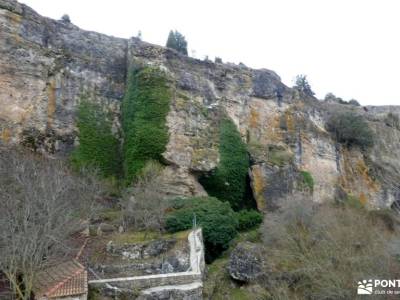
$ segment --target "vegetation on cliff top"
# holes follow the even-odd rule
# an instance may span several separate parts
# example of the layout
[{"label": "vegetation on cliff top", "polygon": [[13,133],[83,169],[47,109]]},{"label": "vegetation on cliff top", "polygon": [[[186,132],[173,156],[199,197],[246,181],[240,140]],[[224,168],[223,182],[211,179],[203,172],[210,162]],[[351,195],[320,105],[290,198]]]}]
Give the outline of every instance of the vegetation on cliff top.
[{"label": "vegetation on cliff top", "polygon": [[346,101],[339,97],[337,97],[332,93],[327,93],[324,99],[324,101],[333,102],[335,102],[339,104],[350,105],[356,106],[360,106],[360,104],[357,100],[353,99],[351,99],[348,101]]},{"label": "vegetation on cliff top", "polygon": [[166,47],[174,49],[181,53],[185,55],[188,55],[187,46],[187,42],[185,38],[180,32],[171,30],[168,37],[166,45]]},{"label": "vegetation on cliff top", "polygon": [[295,81],[295,85],[292,87],[294,88],[308,96],[314,96],[315,94],[312,90],[310,85],[307,79],[307,76],[305,75],[299,74],[301,75],[297,75]]},{"label": "vegetation on cliff top", "polygon": [[128,79],[127,90],[122,105],[122,124],[124,136],[123,154],[123,167],[125,175],[125,179],[129,182],[133,179],[149,160],[161,161],[168,139],[168,130],[166,126],[166,117],[168,113],[171,96],[171,93],[165,73],[156,67],[146,67],[142,69],[132,71]]}]

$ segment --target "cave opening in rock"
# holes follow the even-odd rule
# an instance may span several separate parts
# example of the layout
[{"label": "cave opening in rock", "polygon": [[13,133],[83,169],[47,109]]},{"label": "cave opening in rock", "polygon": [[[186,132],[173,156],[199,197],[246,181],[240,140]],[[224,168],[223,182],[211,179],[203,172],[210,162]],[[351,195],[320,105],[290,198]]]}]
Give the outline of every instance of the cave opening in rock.
[{"label": "cave opening in rock", "polygon": [[244,207],[242,208],[251,209],[256,209],[257,211],[257,204],[253,194],[253,191],[251,185],[251,179],[249,175],[247,175],[246,178],[246,187],[245,192],[243,197],[243,201]]},{"label": "cave opening in rock", "polygon": [[[253,194],[253,191],[251,185],[251,179],[248,173],[245,179],[245,187],[242,199],[239,207],[234,208],[234,210],[250,209],[254,209],[257,210],[257,204]],[[216,194],[214,189],[210,189],[208,185],[207,184],[210,177],[211,176],[213,176],[213,173],[209,174],[205,174],[198,176],[197,177],[199,182],[207,192],[209,196],[213,196],[219,198],[219,200],[223,201],[226,199],[220,199],[217,194]]]}]

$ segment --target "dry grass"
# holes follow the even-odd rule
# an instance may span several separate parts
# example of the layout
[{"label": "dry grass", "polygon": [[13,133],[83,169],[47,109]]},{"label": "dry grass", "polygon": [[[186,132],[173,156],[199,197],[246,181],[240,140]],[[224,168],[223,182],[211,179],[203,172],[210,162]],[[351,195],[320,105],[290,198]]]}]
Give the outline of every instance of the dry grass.
[{"label": "dry grass", "polygon": [[399,263],[390,251],[387,245],[389,241],[395,241],[400,239],[396,223],[389,214],[372,215],[367,210],[329,204],[318,205],[306,199],[301,198],[285,200],[279,211],[266,216],[263,228],[263,240],[266,246],[268,256],[266,260],[269,265],[270,279],[265,285],[269,290],[273,299],[355,299],[357,280],[373,278],[399,278]]},{"label": "dry grass", "polygon": [[158,231],[132,231],[119,234],[115,234],[109,239],[118,244],[130,244],[147,242],[159,239],[172,239],[172,238],[186,242],[187,242],[188,236],[191,230],[186,230],[188,231],[183,231],[175,233],[161,233]]}]

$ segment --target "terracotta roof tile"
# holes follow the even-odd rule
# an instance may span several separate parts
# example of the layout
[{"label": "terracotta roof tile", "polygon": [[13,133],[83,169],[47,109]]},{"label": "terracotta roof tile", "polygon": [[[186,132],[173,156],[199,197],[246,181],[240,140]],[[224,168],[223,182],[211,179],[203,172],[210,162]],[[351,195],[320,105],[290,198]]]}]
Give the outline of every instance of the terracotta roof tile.
[{"label": "terracotta roof tile", "polygon": [[39,273],[34,284],[34,293],[37,298],[44,297],[51,298],[69,296],[82,294],[87,292],[87,272],[81,264],[75,260],[71,260],[49,268]]}]

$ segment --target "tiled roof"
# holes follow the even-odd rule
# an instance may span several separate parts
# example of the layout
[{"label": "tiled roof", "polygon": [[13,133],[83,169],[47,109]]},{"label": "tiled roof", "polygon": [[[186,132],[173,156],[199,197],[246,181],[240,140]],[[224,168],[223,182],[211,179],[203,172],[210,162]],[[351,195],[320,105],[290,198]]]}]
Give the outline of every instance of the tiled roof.
[{"label": "tiled roof", "polygon": [[12,295],[12,289],[11,289],[9,281],[7,280],[5,275],[0,271],[0,300],[5,299],[14,299]]},{"label": "tiled roof", "polygon": [[39,273],[34,284],[34,295],[39,299],[43,297],[52,298],[70,296],[87,293],[87,272],[81,264],[75,260],[71,260],[47,269]]}]

